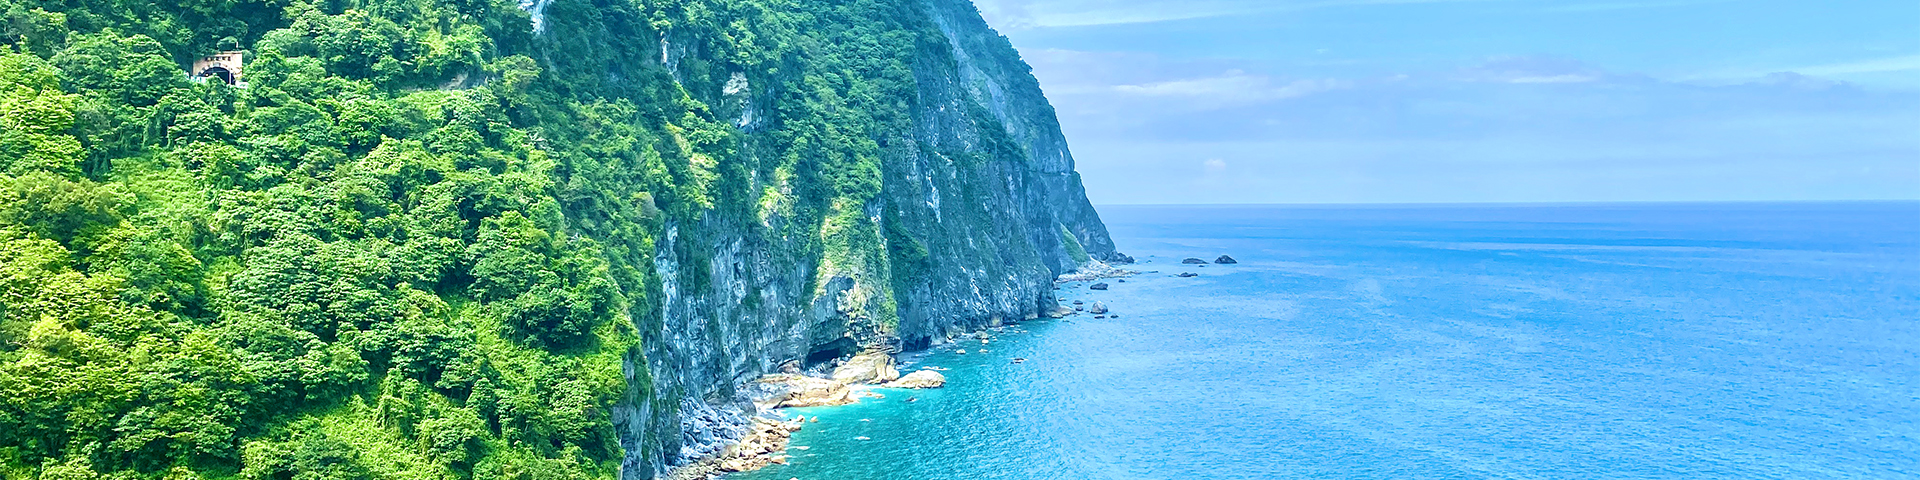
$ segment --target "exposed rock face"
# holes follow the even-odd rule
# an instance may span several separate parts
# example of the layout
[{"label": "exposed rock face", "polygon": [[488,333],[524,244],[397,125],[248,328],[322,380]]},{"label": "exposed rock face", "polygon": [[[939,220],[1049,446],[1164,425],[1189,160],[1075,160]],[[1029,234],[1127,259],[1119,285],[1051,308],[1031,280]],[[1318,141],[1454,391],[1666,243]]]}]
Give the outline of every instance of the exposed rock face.
[{"label": "exposed rock face", "polygon": [[883,383],[900,378],[900,374],[894,367],[894,360],[892,356],[882,352],[868,352],[854,357],[842,364],[834,370],[832,377],[834,381],[846,384],[862,384]]},{"label": "exposed rock face", "polygon": [[1213,263],[1220,264],[1237,264],[1238,262],[1232,257],[1228,255],[1220,255]]},{"label": "exposed rock face", "polygon": [[758,380],[759,383],[776,386],[777,390],[775,394],[761,402],[763,408],[810,407],[843,405],[855,402],[858,397],[856,392],[845,383],[835,381],[830,379],[790,374],[775,374]]},{"label": "exposed rock face", "polygon": [[943,387],[946,381],[943,375],[938,372],[930,370],[921,370],[909,374],[883,386],[892,388],[908,388],[919,389]]},{"label": "exposed rock face", "polygon": [[[626,458],[621,468],[624,480],[650,479],[714,453],[713,443],[739,438],[746,415],[723,416],[721,421],[696,421],[704,412],[755,407],[742,389],[787,388],[774,406],[836,405],[851,402],[859,392],[833,380],[791,373],[772,383],[753,381],[788,364],[792,372],[874,347],[891,351],[925,349],[937,338],[1013,320],[1072,314],[1057,303],[1053,282],[1059,276],[1093,267],[1107,276],[1132,259],[1116,251],[1104,225],[1087,200],[1053,110],[1027,66],[966,0],[898,0],[897,8],[879,9],[904,37],[941,48],[912,48],[912,94],[896,100],[914,128],[862,134],[876,146],[879,190],[866,202],[792,206],[773,142],[763,128],[786,105],[782,91],[803,86],[794,69],[733,71],[730,60],[701,58],[700,45],[720,41],[713,32],[678,28],[658,39],[627,39],[608,47],[660,50],[661,67],[722,118],[739,127],[737,158],[720,160],[755,182],[750,191],[766,207],[746,216],[707,211],[694,220],[663,218],[647,264],[615,264],[618,269],[651,269],[658,289],[636,296],[654,307],[633,319],[643,341],[627,358],[628,393],[612,412]],[[833,377],[880,383],[898,378],[898,371],[872,363]],[[690,74],[695,60],[713,72]]]},{"label": "exposed rock face", "polygon": [[1207,261],[1199,258],[1186,258],[1182,260],[1182,264],[1199,264],[1203,265],[1208,263]]}]

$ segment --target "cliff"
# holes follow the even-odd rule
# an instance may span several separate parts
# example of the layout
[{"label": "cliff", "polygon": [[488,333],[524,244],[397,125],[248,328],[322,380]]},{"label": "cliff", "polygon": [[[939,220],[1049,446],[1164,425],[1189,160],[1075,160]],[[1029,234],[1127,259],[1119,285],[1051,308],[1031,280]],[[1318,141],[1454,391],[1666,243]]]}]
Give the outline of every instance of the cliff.
[{"label": "cliff", "polygon": [[[926,348],[935,338],[998,321],[1031,318],[1054,305],[1051,279],[1088,259],[1122,260],[1085,196],[1057,122],[1035,79],[1006,40],[991,30],[968,2],[940,0],[895,4],[885,20],[900,22],[894,32],[915,45],[902,62],[910,67],[911,85],[885,102],[896,103],[899,129],[871,132],[881,181],[877,196],[863,203],[829,206],[836,210],[822,222],[766,209],[744,220],[707,212],[690,221],[667,221],[654,265],[665,285],[658,334],[647,337],[644,366],[655,378],[650,403],[623,412],[623,429],[631,433],[628,472],[662,471],[665,461],[684,461],[710,452],[725,440],[725,421],[713,419],[734,394],[731,389],[790,361],[816,361],[847,354],[871,344],[897,340],[906,349]],[[747,133],[741,141],[748,156],[770,151],[771,137],[759,121],[782,107],[781,91],[800,87],[795,78],[775,72],[728,73],[731,83],[696,87]],[[788,190],[777,171],[751,173],[769,193],[763,205],[779,205]],[[677,49],[674,45],[700,45],[702,40],[667,37],[668,65],[679,63],[698,49]],[[821,245],[787,229],[819,230]]]},{"label": "cliff", "polygon": [[[393,0],[186,5],[138,0],[0,0],[8,19],[0,82],[7,108],[0,137],[0,233],[6,280],[0,283],[0,386],[23,393],[0,403],[0,479],[87,471],[138,476],[509,477],[556,474],[647,479],[720,448],[743,423],[738,387],[789,362],[818,363],[866,349],[919,350],[969,328],[1034,317],[1055,305],[1051,280],[1089,260],[1124,262],[1086,198],[1052,109],[1018,53],[965,0],[711,1],[564,0],[428,3]],[[193,58],[237,47],[247,56],[245,88],[183,78]]]}]

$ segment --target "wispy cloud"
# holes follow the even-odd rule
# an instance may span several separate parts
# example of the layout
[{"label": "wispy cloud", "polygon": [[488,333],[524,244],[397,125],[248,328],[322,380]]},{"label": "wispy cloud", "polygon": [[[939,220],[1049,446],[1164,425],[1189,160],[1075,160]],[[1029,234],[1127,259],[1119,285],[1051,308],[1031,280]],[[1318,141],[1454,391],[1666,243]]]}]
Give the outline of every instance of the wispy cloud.
[{"label": "wispy cloud", "polygon": [[[1453,3],[1530,3],[1525,0],[1119,0],[977,0],[976,4],[994,25],[1001,28],[1029,28],[1074,27],[1147,23],[1345,7],[1382,6]],[[1576,12],[1672,7],[1736,1],[1740,0],[1657,0],[1627,1],[1551,0],[1541,7],[1546,10]]]},{"label": "wispy cloud", "polygon": [[1234,102],[1267,101],[1293,98],[1347,87],[1346,81],[1306,79],[1283,82],[1268,76],[1250,74],[1240,71],[1230,71],[1223,75],[1213,77],[1195,78],[1130,85],[1111,86],[1112,91],[1124,94],[1163,97],[1184,97],[1199,99]]},{"label": "wispy cloud", "polygon": [[1073,27],[1161,22],[1229,16],[1352,6],[1438,3],[1496,2],[1516,0],[1196,0],[980,0],[975,3],[994,25],[1005,28]]},{"label": "wispy cloud", "polygon": [[1525,84],[1551,84],[1584,83],[1600,81],[1610,77],[1604,71],[1576,61],[1561,58],[1534,56],[1503,56],[1494,58],[1484,63],[1461,70],[1460,79],[1468,81]]},{"label": "wispy cloud", "polygon": [[1920,71],[1920,55],[1901,56],[1821,65],[1792,69],[1796,73],[1816,76],[1853,74]]}]

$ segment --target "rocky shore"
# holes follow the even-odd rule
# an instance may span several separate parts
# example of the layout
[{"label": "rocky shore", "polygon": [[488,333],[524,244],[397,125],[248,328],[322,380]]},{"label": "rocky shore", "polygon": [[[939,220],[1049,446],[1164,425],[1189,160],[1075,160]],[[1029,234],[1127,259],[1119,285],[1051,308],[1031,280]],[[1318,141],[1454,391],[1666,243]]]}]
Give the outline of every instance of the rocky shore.
[{"label": "rocky shore", "polygon": [[[787,420],[781,409],[797,407],[839,406],[855,403],[864,398],[883,397],[869,389],[875,387],[919,389],[944,387],[946,378],[936,370],[924,369],[903,375],[898,372],[896,358],[886,350],[871,349],[832,365],[831,371],[820,365],[808,372],[791,363],[780,373],[766,375],[751,382],[742,389],[752,412],[737,412],[746,416],[738,438],[721,440],[724,445],[693,462],[676,468],[670,478],[674,480],[707,480],[721,478],[724,474],[756,470],[774,464],[784,464],[790,459],[789,446],[791,435],[808,423],[805,416]],[[726,426],[715,426],[724,431]]]},{"label": "rocky shore", "polygon": [[[790,448],[790,436],[810,422],[804,416],[788,419],[783,408],[839,406],[881,396],[871,388],[927,389],[944,387],[948,379],[933,366],[903,374],[895,355],[899,348],[879,344],[852,356],[805,368],[794,361],[782,366],[780,373],[764,375],[743,385],[734,401],[721,403],[732,406],[714,409],[703,404],[682,407],[711,409],[694,420],[707,425],[689,430],[704,433],[682,441],[699,449],[683,452],[684,457],[698,459],[674,468],[669,478],[675,480],[707,480],[720,478],[729,473],[750,471],[790,461]],[[1140,272],[1123,269],[1095,260],[1056,278],[1055,285],[1129,277]],[[963,347],[977,340],[981,353],[998,332],[1018,331],[1016,321],[1010,325],[996,323],[982,330],[936,338],[932,349]],[[1105,318],[1110,312],[1105,303],[1076,301],[1043,311],[1042,316],[1056,319],[1088,312]],[[1103,282],[1085,286],[1090,290],[1105,290],[1111,287]],[[952,353],[967,353],[966,348],[956,348]]]}]

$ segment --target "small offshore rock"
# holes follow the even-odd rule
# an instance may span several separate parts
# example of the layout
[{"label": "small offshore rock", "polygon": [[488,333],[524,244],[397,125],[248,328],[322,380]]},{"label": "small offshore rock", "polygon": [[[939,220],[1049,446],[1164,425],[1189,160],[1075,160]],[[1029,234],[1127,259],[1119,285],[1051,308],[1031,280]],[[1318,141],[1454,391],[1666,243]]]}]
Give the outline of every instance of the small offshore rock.
[{"label": "small offshore rock", "polygon": [[1108,313],[1108,308],[1101,302],[1095,302],[1088,311],[1095,314],[1103,314]]},{"label": "small offshore rock", "polygon": [[1183,264],[1207,264],[1207,261],[1199,258],[1190,258],[1192,257],[1181,260]]},{"label": "small offshore rock", "polygon": [[1220,255],[1213,263],[1220,264],[1238,264],[1237,260],[1228,255]]},{"label": "small offshore rock", "polygon": [[919,370],[906,375],[898,380],[883,385],[890,388],[908,388],[919,389],[943,387],[946,381],[943,375],[938,372],[929,370]]},{"label": "small offshore rock", "polygon": [[1188,278],[1200,276],[1196,273],[1188,272],[1182,272],[1176,276],[1183,278]]},{"label": "small offshore rock", "polygon": [[1096,290],[1108,290],[1109,285],[1105,283],[1096,283],[1089,286],[1089,289]]},{"label": "small offshore rock", "polygon": [[1108,317],[1104,315],[1103,315],[1097,315],[1093,318],[1098,319],[1104,319]]},{"label": "small offshore rock", "polygon": [[1116,282],[1121,283],[1126,283],[1126,280],[1124,279],[1116,279]]}]

